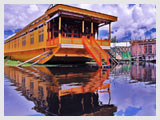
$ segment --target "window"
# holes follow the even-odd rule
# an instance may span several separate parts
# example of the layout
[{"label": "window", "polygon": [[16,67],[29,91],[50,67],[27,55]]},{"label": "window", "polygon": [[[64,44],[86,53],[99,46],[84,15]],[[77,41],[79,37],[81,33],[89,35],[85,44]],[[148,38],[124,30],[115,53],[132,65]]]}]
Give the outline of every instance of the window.
[{"label": "window", "polygon": [[31,34],[30,35],[30,44],[34,44],[34,33],[33,33]]},{"label": "window", "polygon": [[152,54],[152,45],[149,45],[148,48],[148,54]]},{"label": "window", "polygon": [[44,96],[43,89],[43,87],[39,86],[38,89],[40,95],[43,96]]},{"label": "window", "polygon": [[22,78],[22,82],[23,86],[25,86],[25,82],[26,80],[24,76]]},{"label": "window", "polygon": [[144,53],[147,54],[147,46],[144,46]]},{"label": "window", "polygon": [[14,48],[16,48],[16,43],[15,41]]},{"label": "window", "polygon": [[80,32],[77,28],[76,30],[75,28],[73,37],[78,38],[80,38]]},{"label": "window", "polygon": [[73,34],[75,35],[73,36],[77,38],[79,36],[77,34]]},{"label": "window", "polygon": [[44,33],[43,35],[44,30],[42,29],[40,30],[39,31],[39,42],[43,42],[44,40]]},{"label": "window", "polygon": [[22,40],[22,46],[25,46],[26,44],[26,37],[23,37]]},{"label": "window", "polygon": [[43,42],[44,36],[45,35],[41,34],[39,36],[39,42]]},{"label": "window", "polygon": [[72,28],[68,29],[68,33],[72,33],[72,29],[70,29]]},{"label": "window", "polygon": [[14,44],[12,40],[12,48],[14,48]]},{"label": "window", "polygon": [[34,87],[34,83],[32,81],[30,84],[31,89],[35,88]]},{"label": "window", "polygon": [[54,25],[54,31],[58,31],[58,25]]},{"label": "window", "polygon": [[18,49],[19,47],[19,38],[18,40]]},{"label": "window", "polygon": [[58,37],[58,32],[54,32],[54,38]]},{"label": "window", "polygon": [[74,33],[78,33],[78,30],[76,29],[75,28]]},{"label": "window", "polygon": [[72,37],[72,35],[73,34],[69,33],[68,32],[67,37]]}]

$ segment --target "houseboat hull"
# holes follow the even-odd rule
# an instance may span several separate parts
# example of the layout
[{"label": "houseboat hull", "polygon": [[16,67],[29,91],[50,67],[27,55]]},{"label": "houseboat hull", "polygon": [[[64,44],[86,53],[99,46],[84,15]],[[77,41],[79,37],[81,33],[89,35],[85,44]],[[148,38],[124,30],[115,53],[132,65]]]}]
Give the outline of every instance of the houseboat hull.
[{"label": "houseboat hull", "polygon": [[33,63],[41,59],[42,59],[42,60],[37,63],[40,64],[70,64],[79,63],[79,64],[91,61],[92,59],[92,58],[89,54],[85,49],[81,49],[77,48],[78,49],[68,48],[62,48],[54,47],[56,48],[45,49],[41,49],[25,51],[16,52],[8,53],[5,54],[6,58],[20,61],[26,61],[35,57],[42,54],[43,53],[50,50],[53,52],[50,55],[43,59],[42,58],[46,56],[47,55],[43,55],[31,61],[31,63]]}]

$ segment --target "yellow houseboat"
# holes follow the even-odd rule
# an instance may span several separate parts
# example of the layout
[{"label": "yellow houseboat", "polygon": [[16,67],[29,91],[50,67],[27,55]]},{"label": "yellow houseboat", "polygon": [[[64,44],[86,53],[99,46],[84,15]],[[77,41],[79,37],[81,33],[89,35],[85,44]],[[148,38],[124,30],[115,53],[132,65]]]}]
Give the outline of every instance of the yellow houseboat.
[{"label": "yellow houseboat", "polygon": [[[111,22],[117,21],[117,17],[92,11],[91,11],[70,6],[66,5],[58,4],[54,6],[50,6],[44,14],[29,24],[21,30],[16,33],[16,34],[5,41],[4,50],[4,55],[10,59],[14,59],[22,61],[37,63],[41,64],[48,63],[83,63],[89,61],[93,59],[97,62],[98,66],[102,66],[103,60],[106,65],[110,65],[109,60],[109,56],[106,52],[110,49],[111,33]],[[98,28],[105,25],[109,25],[109,35],[108,40],[98,40]]]}]

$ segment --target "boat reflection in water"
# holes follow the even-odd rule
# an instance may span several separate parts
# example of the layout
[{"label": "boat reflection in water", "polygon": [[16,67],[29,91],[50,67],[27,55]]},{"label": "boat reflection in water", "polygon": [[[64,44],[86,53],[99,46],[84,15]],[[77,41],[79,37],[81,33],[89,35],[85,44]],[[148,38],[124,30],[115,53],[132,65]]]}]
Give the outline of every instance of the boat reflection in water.
[{"label": "boat reflection in water", "polygon": [[[100,115],[111,116],[117,111],[117,107],[110,103],[111,98],[110,83],[108,79],[109,75],[109,70],[103,71],[99,69],[87,67],[57,67],[52,68],[40,67],[13,67],[5,66],[5,74],[11,81],[14,85],[18,87],[16,90],[20,90],[25,97],[29,100],[33,101],[35,105],[33,109],[46,115],[62,115],[68,116],[68,115],[72,116],[77,115],[91,115],[96,116]],[[108,94],[108,98],[105,99],[108,101],[108,104],[103,104],[99,99],[99,93]]]}]

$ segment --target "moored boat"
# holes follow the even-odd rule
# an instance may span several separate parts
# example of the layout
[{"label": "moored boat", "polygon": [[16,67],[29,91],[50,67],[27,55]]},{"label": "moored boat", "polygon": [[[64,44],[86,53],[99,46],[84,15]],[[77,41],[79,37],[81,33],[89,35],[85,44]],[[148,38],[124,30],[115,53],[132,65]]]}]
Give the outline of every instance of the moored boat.
[{"label": "moored boat", "polygon": [[[110,50],[111,32],[111,22],[117,21],[117,17],[109,15],[96,12],[60,4],[54,6],[50,6],[44,14],[29,24],[21,30],[16,33],[16,34],[5,41],[4,50],[4,54],[7,58],[12,59],[23,61],[30,60],[29,62],[33,62],[41,64],[48,63],[83,63],[89,61],[93,59],[97,62],[98,66],[102,66],[102,62],[105,61],[105,64],[110,65],[109,60],[109,56],[106,51]],[[109,36],[107,40],[99,40],[98,33],[98,29],[105,25],[109,25]]]}]

